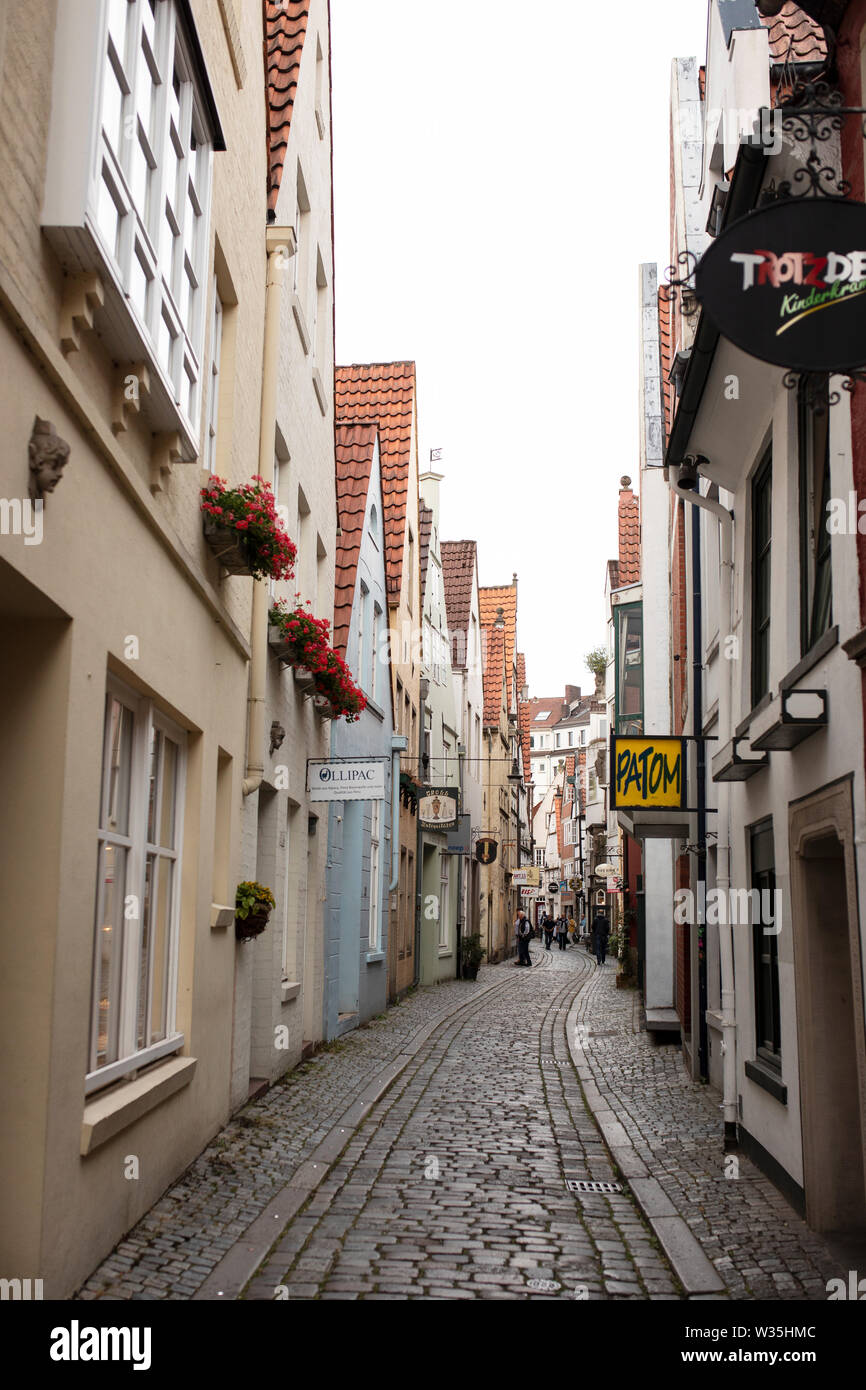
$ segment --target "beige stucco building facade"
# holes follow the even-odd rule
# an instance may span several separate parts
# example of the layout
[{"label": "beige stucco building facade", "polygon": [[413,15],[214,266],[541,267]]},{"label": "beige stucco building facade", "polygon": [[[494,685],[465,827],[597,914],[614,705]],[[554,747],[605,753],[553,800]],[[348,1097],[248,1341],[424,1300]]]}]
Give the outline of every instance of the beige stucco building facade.
[{"label": "beige stucco building facade", "polygon": [[[292,803],[304,824],[285,865],[261,849],[263,791],[242,795],[251,773],[247,731],[254,581],[223,572],[203,538],[198,492],[211,470],[235,484],[249,479],[268,451],[280,458],[278,492],[300,547],[298,585],[324,613],[332,609],[334,508],[333,441],[327,4],[311,5],[285,169],[303,162],[308,208],[286,195],[275,212],[290,228],[306,216],[303,291],[316,334],[305,351],[294,310],[295,277],[280,306],[279,408],[263,439],[261,427],[269,180],[261,7],[228,0],[26,3],[15,2],[0,15],[0,98],[5,137],[0,147],[0,315],[2,462],[0,745],[10,795],[3,802],[0,871],[4,886],[3,1013],[2,1268],[3,1275],[43,1278],[46,1297],[66,1297],[192,1160],[247,1094],[250,1076],[270,1075],[263,1038],[283,1004],[284,983],[313,982],[286,1005],[300,1013],[276,1069],[291,1064],[303,1039],[321,1037],[321,905],[325,833],[297,860],[309,832],[302,771],[308,751],[327,747],[327,731],[271,661],[267,714],[290,729],[284,799],[271,818],[278,849]],[[246,876],[272,881],[279,905],[271,930],[253,944],[237,944],[232,924],[235,886]],[[286,905],[292,892],[297,931],[284,959]],[[35,500],[28,489],[47,482],[56,488]]]}]

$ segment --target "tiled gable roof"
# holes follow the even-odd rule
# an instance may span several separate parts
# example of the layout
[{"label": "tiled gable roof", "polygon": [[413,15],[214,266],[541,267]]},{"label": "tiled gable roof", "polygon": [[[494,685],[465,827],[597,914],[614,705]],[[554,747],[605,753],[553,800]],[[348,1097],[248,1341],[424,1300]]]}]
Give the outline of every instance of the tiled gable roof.
[{"label": "tiled gable roof", "polygon": [[466,666],[473,579],[476,567],[476,542],[471,540],[441,542],[440,546],[447,621],[451,638],[452,664],[455,668]]},{"label": "tiled gable roof", "polygon": [[673,344],[672,321],[673,305],[670,293],[662,287],[659,292],[658,301],[664,416],[665,444],[670,434],[675,408],[674,384],[668,379],[673,359]]},{"label": "tiled gable roof", "polygon": [[640,551],[640,517],[638,500],[630,487],[622,487],[619,493],[618,508],[619,550],[618,563],[618,588],[639,582],[641,570]]},{"label": "tiled gable roof", "polygon": [[505,630],[491,626],[483,629],[486,642],[485,658],[483,668],[484,726],[499,725],[502,699],[502,690],[506,647],[505,640]]},{"label": "tiled gable roof", "polygon": [[338,424],[335,428],[336,487],[339,524],[343,534],[336,541],[333,646],[345,658],[353,605],[377,430],[375,424]]},{"label": "tiled gable roof", "polygon": [[425,600],[429,553],[433,516],[433,510],[419,500],[419,548],[420,570],[420,595],[422,612]]},{"label": "tiled gable roof", "polygon": [[760,16],[761,22],[768,31],[770,53],[773,64],[823,62],[827,55],[823,31],[817,22],[811,18],[792,0],[788,0],[777,16],[771,17]]},{"label": "tiled gable roof", "polygon": [[482,626],[492,628],[497,616],[497,611],[501,607],[503,611],[505,642],[504,652],[506,667],[506,678],[508,686],[508,705],[509,713],[516,713],[516,702],[513,695],[512,673],[514,665],[516,637],[517,587],[515,582],[510,585],[479,588],[480,615]]},{"label": "tiled gable roof", "polygon": [[409,487],[413,419],[415,412],[415,365],[412,361],[386,364],[354,365],[335,368],[335,415],[338,422],[374,421],[378,424],[383,498],[386,574],[389,602],[397,603],[401,591],[404,543]]},{"label": "tiled gable roof", "polygon": [[265,60],[267,83],[268,161],[268,209],[275,210],[283,171],[301,60],[309,13],[309,0],[264,0]]}]

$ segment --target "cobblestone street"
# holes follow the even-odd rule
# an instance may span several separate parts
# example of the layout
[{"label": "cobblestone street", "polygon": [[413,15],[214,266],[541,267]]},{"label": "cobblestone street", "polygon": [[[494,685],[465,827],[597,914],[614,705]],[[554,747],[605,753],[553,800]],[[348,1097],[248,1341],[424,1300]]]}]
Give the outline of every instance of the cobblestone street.
[{"label": "cobblestone street", "polygon": [[[508,963],[481,970],[478,983],[454,983],[422,991],[308,1062],[241,1112],[93,1274],[77,1296],[84,1299],[471,1298],[826,1298],[825,1280],[840,1273],[838,1260],[744,1156],[736,1180],[726,1178],[715,1095],[688,1081],[676,1048],[658,1044],[640,1029],[637,995],[614,987],[614,965],[600,971],[583,951],[547,952],[535,943],[531,973]],[[623,1184],[622,1192],[580,1193],[568,1188],[572,1180]]]}]

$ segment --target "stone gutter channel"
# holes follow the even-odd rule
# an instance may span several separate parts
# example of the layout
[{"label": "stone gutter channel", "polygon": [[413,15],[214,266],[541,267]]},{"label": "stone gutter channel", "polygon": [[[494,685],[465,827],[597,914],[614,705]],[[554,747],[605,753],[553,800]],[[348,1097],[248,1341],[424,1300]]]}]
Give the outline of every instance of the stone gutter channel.
[{"label": "stone gutter channel", "polygon": [[512,986],[512,978],[507,978],[477,990],[415,1032],[401,1050],[364,1088],[284,1185],[213,1269],[193,1296],[193,1300],[237,1299],[278,1239],[327,1175],[375,1104],[382,1098],[437,1030],[446,1025],[462,1012],[475,1010],[481,1001]]},{"label": "stone gutter channel", "polygon": [[729,1297],[726,1285],[685,1221],[638,1154],[619,1118],[599,1089],[586,1052],[579,1039],[578,1022],[586,1010],[596,977],[592,977],[575,997],[566,1020],[567,1045],[577,1072],[587,1107],[599,1129],[614,1162],[645,1219],[652,1229],[689,1299],[716,1299]]}]

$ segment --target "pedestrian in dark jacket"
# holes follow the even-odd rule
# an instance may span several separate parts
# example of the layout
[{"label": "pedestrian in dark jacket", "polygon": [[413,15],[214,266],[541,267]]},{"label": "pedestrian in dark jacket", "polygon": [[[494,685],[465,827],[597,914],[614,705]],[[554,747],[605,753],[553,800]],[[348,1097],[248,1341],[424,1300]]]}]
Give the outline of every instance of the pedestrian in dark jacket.
[{"label": "pedestrian in dark jacket", "polygon": [[610,931],[608,919],[603,913],[598,912],[593,919],[591,929],[594,953],[599,967],[605,964],[607,947]]},{"label": "pedestrian in dark jacket", "polygon": [[515,928],[518,950],[518,965],[530,967],[532,963],[530,958],[529,945],[532,933],[531,925],[524,912],[520,909],[515,924]]},{"label": "pedestrian in dark jacket", "polygon": [[561,915],[556,922],[556,936],[560,951],[565,951],[567,944],[567,923]]},{"label": "pedestrian in dark jacket", "polygon": [[551,918],[545,913],[542,922],[545,944],[545,949],[549,951],[551,949],[551,945],[554,929],[554,924]]}]

